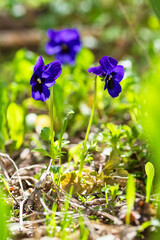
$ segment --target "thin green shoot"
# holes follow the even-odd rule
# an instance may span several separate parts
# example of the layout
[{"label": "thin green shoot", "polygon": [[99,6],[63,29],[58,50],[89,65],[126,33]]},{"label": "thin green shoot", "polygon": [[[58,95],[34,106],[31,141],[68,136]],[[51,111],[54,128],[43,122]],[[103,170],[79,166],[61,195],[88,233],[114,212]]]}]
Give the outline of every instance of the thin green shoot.
[{"label": "thin green shoot", "polygon": [[0,239],[3,240],[9,239],[8,236],[9,238],[8,234],[8,230],[6,222],[7,218],[6,217],[8,211],[4,203],[4,200],[0,192]]},{"label": "thin green shoot", "polygon": [[109,191],[112,198],[112,203],[114,203],[116,196],[120,194],[119,191],[119,184],[114,184],[116,185],[111,186],[113,185],[109,186]]},{"label": "thin green shoot", "polygon": [[134,205],[135,197],[135,193],[136,191],[134,177],[131,175],[129,175],[128,178],[126,192],[127,209],[126,216],[126,224],[129,225],[130,223],[130,216],[132,209]]},{"label": "thin green shoot", "polygon": [[152,222],[151,221],[148,221],[144,222],[139,226],[138,233],[140,233],[144,231],[144,230],[152,225]]},{"label": "thin green shoot", "polygon": [[51,143],[50,150],[53,162],[53,166],[55,164],[55,160],[54,145],[54,138],[53,123],[54,119],[53,118],[53,90],[54,90],[52,86],[51,89],[51,95],[50,100],[51,98],[50,105],[50,112],[51,126]]},{"label": "thin green shoot", "polygon": [[59,167],[61,164],[61,151],[62,141],[63,135],[66,130],[68,122],[68,119],[69,115],[74,113],[74,111],[70,110],[68,110],[64,119],[64,121],[60,135],[58,142],[59,140],[59,153],[60,151],[59,158]]},{"label": "thin green shoot", "polygon": [[3,176],[3,175],[0,174],[0,181],[1,179],[7,191],[11,198],[12,202],[13,205],[13,200],[12,195],[9,189],[9,185],[7,181]]},{"label": "thin green shoot", "polygon": [[153,179],[155,174],[155,170],[153,164],[150,162],[148,162],[145,166],[146,175],[147,175],[146,190],[146,202],[148,203],[150,200],[151,191],[153,182]]},{"label": "thin green shoot", "polygon": [[[51,235],[52,237],[55,236],[56,227],[57,227],[56,220],[55,216],[56,218],[57,204],[55,203],[53,203],[52,210],[53,213],[52,214],[50,217],[50,221],[47,227],[47,231],[50,237]],[[49,217],[47,214],[46,218]]]},{"label": "thin green shoot", "polygon": [[79,218],[79,224],[81,237],[79,238],[82,240],[87,240],[89,235],[89,230],[90,229],[86,228],[83,217],[81,215]]},{"label": "thin green shoot", "polygon": [[69,193],[70,194],[65,197],[64,210],[64,216],[61,222],[61,230],[63,231],[65,228],[69,226],[69,221],[70,223],[71,219],[67,221],[68,215],[68,210],[70,202],[70,200],[72,196],[73,190],[73,186],[71,186]]},{"label": "thin green shoot", "polygon": [[105,182],[105,186],[103,190],[105,191],[105,195],[106,203],[106,208],[108,205],[108,188]]},{"label": "thin green shoot", "polygon": [[83,147],[80,161],[79,172],[79,177],[83,176],[82,175],[82,172],[85,160],[85,157],[87,149],[87,142],[91,126],[93,119],[94,111],[96,102],[97,88],[97,76],[95,77],[94,92],[94,99],[93,103],[92,110],[88,126],[84,142],[83,143]]}]

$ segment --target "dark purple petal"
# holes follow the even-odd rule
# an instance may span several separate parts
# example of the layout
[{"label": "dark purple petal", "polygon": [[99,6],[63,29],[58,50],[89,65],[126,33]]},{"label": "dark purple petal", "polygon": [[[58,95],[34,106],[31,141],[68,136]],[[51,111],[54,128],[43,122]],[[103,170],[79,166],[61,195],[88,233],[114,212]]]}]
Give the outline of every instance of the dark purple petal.
[{"label": "dark purple petal", "polygon": [[45,70],[42,74],[42,78],[44,79],[44,84],[48,87],[50,87],[54,85],[55,84],[55,80],[59,77],[62,71],[62,69],[60,61],[56,60],[58,61],[55,61],[45,66]]},{"label": "dark purple petal", "polygon": [[109,80],[110,81],[106,81],[105,84],[104,90],[107,89],[111,97],[113,98],[117,97],[122,90],[121,86],[120,85],[117,81]]},{"label": "dark purple petal", "polygon": [[30,85],[35,85],[37,83],[37,79],[41,77],[41,74],[38,74],[38,70],[37,73],[35,71],[33,74],[30,81]]},{"label": "dark purple petal", "polygon": [[49,38],[52,40],[54,40],[58,32],[58,31],[52,29],[48,29],[47,32],[48,39]]},{"label": "dark purple petal", "polygon": [[45,49],[47,54],[49,55],[56,54],[62,50],[61,46],[59,45],[55,45],[51,40],[48,44],[47,42]]},{"label": "dark purple petal", "polygon": [[101,66],[97,66],[99,67],[92,67],[87,70],[88,72],[93,73],[96,75],[102,76],[104,73],[104,72]]},{"label": "dark purple petal", "polygon": [[73,43],[76,45],[72,45],[72,50],[77,53],[78,52],[81,50],[82,46],[80,42],[76,42],[78,43]]},{"label": "dark purple petal", "polygon": [[34,67],[34,72],[31,78],[30,83],[32,85],[36,84],[38,78],[41,78],[42,74],[42,73],[44,70],[45,69],[44,62],[41,56],[40,56],[37,61]]},{"label": "dark purple petal", "polygon": [[40,73],[41,72],[44,70],[44,62],[42,56],[40,56],[37,61],[34,67],[34,73],[37,69]]},{"label": "dark purple petal", "polygon": [[62,64],[68,63],[72,65],[75,64],[75,60],[76,54],[80,51],[81,47],[81,44],[79,32],[78,33],[77,29],[65,29],[58,31],[54,31],[56,30],[49,29],[47,32],[47,36],[48,36],[50,40],[49,43],[46,44],[46,53],[49,55],[55,54],[56,59],[60,60]]},{"label": "dark purple petal", "polygon": [[57,30],[48,29],[47,31],[47,35],[50,40],[50,43],[51,41],[54,46],[59,45],[60,45],[62,41],[61,40],[60,33],[62,32]]},{"label": "dark purple petal", "polygon": [[59,32],[59,36],[58,35],[57,38],[59,37],[60,40],[60,42],[68,44],[75,42],[80,43],[80,36],[78,31],[76,30],[78,29],[64,29],[60,31]]},{"label": "dark purple petal", "polygon": [[78,29],[65,29],[58,31],[50,29],[47,31],[47,35],[48,37],[54,45],[67,44],[67,45],[72,43],[72,46],[74,42],[74,45],[79,45],[80,43],[80,36],[78,31],[76,30]]},{"label": "dark purple petal", "polygon": [[114,58],[106,56],[103,56],[99,61],[99,62],[106,74],[108,74],[117,66],[118,62],[118,60],[117,62]]},{"label": "dark purple petal", "polygon": [[32,95],[33,99],[38,100],[42,100],[40,101],[44,102],[48,99],[50,95],[50,91],[49,91],[48,87],[43,84],[42,84],[40,87],[38,83],[37,85],[33,85],[32,88]]},{"label": "dark purple petal", "polygon": [[115,67],[113,71],[113,79],[117,81],[118,82],[119,82],[123,79],[124,75],[124,67],[121,65],[119,65]]},{"label": "dark purple petal", "polygon": [[61,60],[59,61],[63,64],[69,63],[67,64],[74,65],[75,63],[75,61],[76,53],[72,52],[66,53],[61,52],[56,55],[56,59]]}]

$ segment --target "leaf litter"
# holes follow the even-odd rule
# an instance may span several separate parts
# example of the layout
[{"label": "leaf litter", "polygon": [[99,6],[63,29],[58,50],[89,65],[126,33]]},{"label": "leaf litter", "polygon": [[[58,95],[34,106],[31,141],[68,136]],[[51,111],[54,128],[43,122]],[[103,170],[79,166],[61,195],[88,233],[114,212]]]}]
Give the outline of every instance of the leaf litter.
[{"label": "leaf litter", "polygon": [[[99,164],[104,171],[95,171],[94,162],[97,167],[97,162],[95,158],[91,167],[87,166],[83,169],[83,175],[80,179],[76,169],[70,168],[69,172],[63,173],[60,179],[61,187],[56,184],[52,168],[52,159],[46,168],[45,164],[35,164],[18,168],[14,160],[10,158],[7,154],[0,154],[0,163],[2,171],[1,178],[6,188],[8,201],[14,210],[8,224],[13,239],[54,239],[80,239],[84,236],[84,239],[105,239],[122,240],[139,239],[138,236],[145,236],[152,225],[151,220],[156,217],[157,213],[156,208],[150,203],[146,203],[144,195],[135,193],[135,202],[130,214],[130,225],[126,225],[127,207],[126,201],[124,195],[125,195],[128,172],[119,166],[119,156],[117,150],[112,150],[107,162],[103,162],[103,158],[95,154],[96,158],[101,160]],[[142,228],[142,223],[150,222],[147,227]],[[135,180],[138,187],[142,184],[139,180]],[[35,173],[39,174],[39,179],[35,179]],[[31,159],[34,155],[34,153],[29,154]],[[69,190],[73,187],[72,194]],[[66,207],[66,202],[69,205]]]}]

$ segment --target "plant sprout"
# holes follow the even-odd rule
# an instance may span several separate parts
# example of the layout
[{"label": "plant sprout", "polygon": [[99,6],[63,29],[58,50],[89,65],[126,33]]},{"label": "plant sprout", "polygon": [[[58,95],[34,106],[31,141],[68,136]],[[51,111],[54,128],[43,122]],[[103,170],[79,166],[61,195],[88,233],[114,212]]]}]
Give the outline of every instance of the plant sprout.
[{"label": "plant sprout", "polygon": [[146,190],[146,202],[148,203],[150,200],[151,191],[152,187],[153,180],[155,172],[155,170],[153,164],[150,162],[148,162],[145,166],[146,175],[147,175]]},{"label": "plant sprout", "polygon": [[133,176],[131,175],[129,175],[128,178],[127,184],[126,195],[127,207],[126,220],[126,224],[129,225],[130,223],[130,216],[132,209],[134,205],[135,197],[135,193],[136,189],[135,188],[135,181]]}]

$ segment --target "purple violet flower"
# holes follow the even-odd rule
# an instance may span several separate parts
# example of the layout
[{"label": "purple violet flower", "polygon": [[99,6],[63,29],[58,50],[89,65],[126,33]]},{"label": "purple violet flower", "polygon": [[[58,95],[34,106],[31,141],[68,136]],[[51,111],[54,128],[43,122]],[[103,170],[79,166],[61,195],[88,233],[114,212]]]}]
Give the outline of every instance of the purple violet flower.
[{"label": "purple violet flower", "polygon": [[49,98],[50,94],[50,92],[48,88],[54,85],[55,84],[55,80],[59,77],[62,71],[62,69],[60,61],[54,61],[50,63],[45,66],[42,57],[40,56],[37,61],[34,67],[34,72],[32,76],[30,82],[31,87],[32,85],[32,95],[33,99],[38,100],[42,100],[40,101],[44,102]]},{"label": "purple violet flower", "polygon": [[47,32],[47,35],[50,40],[49,41],[46,45],[46,53],[49,55],[55,54],[56,59],[60,60],[62,64],[66,64],[67,63],[71,65],[74,65],[75,63],[75,59],[77,54],[80,50],[81,48],[81,44],[79,32],[75,29],[67,29],[59,30],[61,31],[49,29]]},{"label": "purple violet flower", "polygon": [[122,90],[120,85],[119,82],[123,79],[124,75],[124,67],[121,65],[117,65],[118,63],[118,61],[111,57],[107,56],[104,56],[99,60],[100,66],[96,67],[92,67],[88,69],[88,72],[93,73],[105,79],[105,85],[104,90],[106,90],[107,89],[111,97],[113,98],[117,97]]}]

